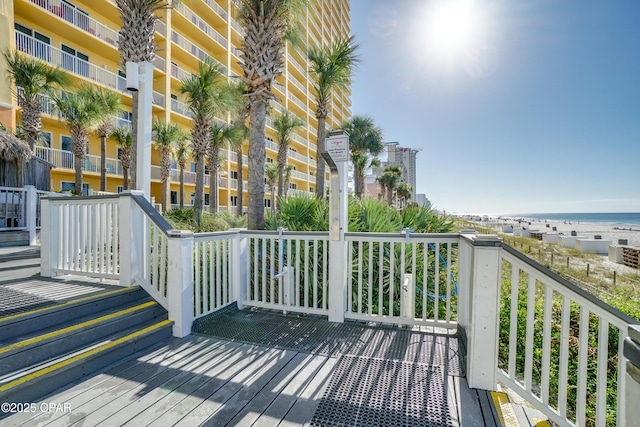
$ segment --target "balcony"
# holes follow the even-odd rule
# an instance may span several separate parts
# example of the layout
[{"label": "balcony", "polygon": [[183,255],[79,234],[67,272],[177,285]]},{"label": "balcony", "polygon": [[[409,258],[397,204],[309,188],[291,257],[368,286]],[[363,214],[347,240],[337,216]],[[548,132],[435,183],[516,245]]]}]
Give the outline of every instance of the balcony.
[{"label": "balcony", "polygon": [[171,38],[172,42],[200,60],[201,61],[205,61],[208,57],[215,62],[213,63],[217,63],[222,74],[227,74],[227,67],[222,64],[216,59],[208,54],[206,52],[174,30],[172,30]]},{"label": "balcony", "polygon": [[178,2],[173,5],[173,9],[182,15],[194,25],[211,38],[217,42],[226,49],[227,47],[227,39],[205,22],[202,18],[187,7],[181,2]]},{"label": "balcony", "polygon": [[16,49],[21,52],[51,64],[62,68],[74,74],[90,81],[118,91],[123,91],[126,86],[126,79],[118,75],[74,56],[50,45],[42,42],[32,37],[16,32]]},{"label": "balcony", "polygon": [[[48,147],[36,146],[35,151],[36,156],[49,162],[55,165],[56,168],[70,170],[75,170],[75,157],[72,152]],[[100,156],[88,154],[85,154],[82,163],[82,171],[87,172],[100,173]],[[112,158],[107,158],[106,163],[107,175],[113,175],[122,176],[123,172],[120,160]]]},{"label": "balcony", "polygon": [[92,18],[88,15],[67,3],[59,0],[28,0],[32,3],[35,4],[86,32],[99,39],[117,48],[117,43],[119,39],[118,31],[111,28]]}]

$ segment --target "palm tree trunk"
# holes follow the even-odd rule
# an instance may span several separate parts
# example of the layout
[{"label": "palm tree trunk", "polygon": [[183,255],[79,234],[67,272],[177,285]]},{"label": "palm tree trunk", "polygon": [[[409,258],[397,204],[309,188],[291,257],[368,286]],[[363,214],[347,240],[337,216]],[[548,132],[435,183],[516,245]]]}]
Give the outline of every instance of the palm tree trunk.
[{"label": "palm tree trunk", "polygon": [[251,105],[250,114],[250,121],[251,125],[250,130],[249,146],[248,193],[248,228],[251,230],[260,230],[264,229],[264,199],[265,193],[264,186],[264,168],[266,155],[265,140],[266,104],[265,100],[257,100]]},{"label": "palm tree trunk", "polygon": [[359,165],[354,162],[353,163],[354,177],[354,181],[355,197],[359,199],[362,198],[362,194],[360,191],[360,182]]},{"label": "palm tree trunk", "polygon": [[125,191],[129,189],[129,168],[123,166],[123,191]]},{"label": "palm tree trunk", "polygon": [[355,173],[356,179],[356,181],[358,198],[362,198],[364,194],[365,186],[365,180],[364,171],[358,169],[356,175]]},{"label": "palm tree trunk", "polygon": [[217,180],[218,172],[218,166],[216,161],[209,156],[209,168],[210,184],[209,189],[210,193],[209,204],[209,213],[214,214],[218,212],[218,178]]},{"label": "palm tree trunk", "polygon": [[194,218],[198,229],[200,224],[203,209],[204,195],[204,156],[199,153],[195,153],[196,167],[196,180],[195,187],[196,189],[194,201]]},{"label": "palm tree trunk", "polygon": [[318,130],[316,160],[317,165],[316,172],[316,195],[320,198],[324,197],[325,189],[325,161],[321,154],[321,153],[325,151],[326,125],[326,117],[320,116],[318,119]]},{"label": "palm tree trunk", "polygon": [[106,164],[106,144],[107,136],[105,135],[100,136],[101,142],[101,164],[100,169],[101,167],[100,184],[100,191],[106,191],[106,175],[107,171]]},{"label": "palm tree trunk", "polygon": [[284,167],[283,165],[279,165],[278,176],[278,182],[277,193],[279,198],[283,198],[284,178]]},{"label": "palm tree trunk", "polygon": [[180,199],[179,203],[180,205],[180,209],[184,209],[184,167],[180,166]]},{"label": "palm tree trunk", "polygon": [[244,195],[243,197],[244,187],[243,160],[243,156],[242,143],[236,152],[238,169],[237,175],[238,177],[237,195],[237,199],[236,214],[239,217],[243,215],[243,203]]},{"label": "palm tree trunk", "polygon": [[82,176],[82,164],[83,158],[79,156],[75,156],[75,189],[76,195],[80,195],[79,196],[83,195],[83,191],[82,187],[83,183]]},{"label": "palm tree trunk", "polygon": [[270,198],[271,202],[271,211],[273,212],[275,209],[275,186],[273,186],[272,185]]}]

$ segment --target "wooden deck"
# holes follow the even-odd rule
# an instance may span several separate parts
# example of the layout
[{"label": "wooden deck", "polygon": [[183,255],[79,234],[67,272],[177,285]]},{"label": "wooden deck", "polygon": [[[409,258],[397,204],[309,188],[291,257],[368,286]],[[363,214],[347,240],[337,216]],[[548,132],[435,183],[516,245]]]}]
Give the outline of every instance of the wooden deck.
[{"label": "wooden deck", "polygon": [[40,252],[39,247],[21,247],[0,247],[0,318],[31,310],[61,304],[67,301],[107,290],[120,289],[116,280],[104,280],[73,276],[63,276],[52,278],[40,277]]},{"label": "wooden deck", "polygon": [[[361,426],[378,425],[377,419],[389,425],[466,426],[496,425],[497,415],[491,410],[490,397],[486,392],[469,389],[458,364],[457,371],[434,352],[427,352],[444,342],[425,334],[414,334],[394,328],[376,328],[355,324],[333,324],[321,319],[234,310],[230,318],[223,318],[225,329],[209,322],[207,328],[221,332],[221,336],[192,335],[182,339],[173,338],[162,342],[129,360],[124,360],[81,382],[70,384],[37,402],[29,402],[28,412],[16,413],[0,421],[3,426],[142,426],[187,426],[206,425],[253,426],[346,425]],[[94,292],[114,286],[97,281],[45,279],[39,277],[37,250],[19,249],[12,255],[0,254],[0,269],[6,274],[0,285],[33,296],[43,296],[47,304],[59,303],[76,292]],[[331,329],[334,335],[320,333],[320,328]],[[27,303],[19,309],[27,310],[34,306]],[[54,299],[59,292],[64,298]]]}]

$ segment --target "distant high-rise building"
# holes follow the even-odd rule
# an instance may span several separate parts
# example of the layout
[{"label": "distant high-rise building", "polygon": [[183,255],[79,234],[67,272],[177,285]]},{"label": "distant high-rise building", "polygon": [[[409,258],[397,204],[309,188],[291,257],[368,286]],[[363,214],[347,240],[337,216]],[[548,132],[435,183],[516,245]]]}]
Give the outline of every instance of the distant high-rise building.
[{"label": "distant high-rise building", "polygon": [[385,166],[395,164],[403,166],[403,176],[401,180],[411,186],[412,190],[412,200],[416,201],[416,158],[418,150],[411,148],[401,147],[398,142],[389,142],[385,144],[387,151],[387,162],[385,162]]}]

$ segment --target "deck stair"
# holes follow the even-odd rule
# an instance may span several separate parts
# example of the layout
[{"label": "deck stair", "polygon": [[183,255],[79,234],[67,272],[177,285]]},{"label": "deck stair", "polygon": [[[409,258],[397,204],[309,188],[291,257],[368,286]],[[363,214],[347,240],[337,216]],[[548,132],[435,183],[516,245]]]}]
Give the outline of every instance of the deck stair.
[{"label": "deck stair", "polygon": [[163,342],[171,336],[171,323],[167,318],[167,312],[142,289],[135,287],[107,291],[63,303],[58,305],[0,318],[0,402],[31,402],[153,345]]}]

